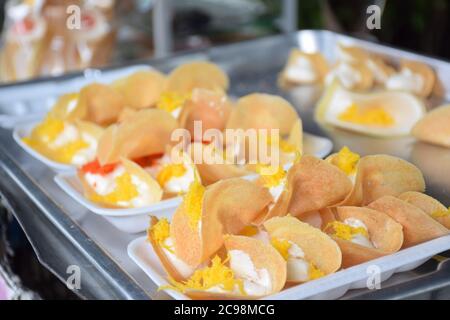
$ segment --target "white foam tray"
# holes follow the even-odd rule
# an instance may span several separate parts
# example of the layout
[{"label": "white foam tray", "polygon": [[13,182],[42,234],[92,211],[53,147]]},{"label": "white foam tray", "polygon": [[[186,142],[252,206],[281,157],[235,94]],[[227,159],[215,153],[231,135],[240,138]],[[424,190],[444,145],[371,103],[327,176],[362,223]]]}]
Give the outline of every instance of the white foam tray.
[{"label": "white foam tray", "polygon": [[[348,290],[366,288],[368,280],[374,275],[373,270],[380,270],[379,278],[382,286],[382,282],[390,278],[393,274],[412,270],[416,268],[433,256],[442,252],[450,249],[450,235],[448,235],[410,248],[404,249],[394,254],[373,260],[335,273],[316,280],[285,289],[276,294],[262,298],[265,300],[292,300],[315,299],[336,299],[344,295]],[[127,250],[129,256],[145,273],[157,286],[163,286],[168,285],[167,276],[158,257],[150,244],[145,237],[140,237],[131,242],[128,246]],[[165,291],[173,298],[179,300],[189,300],[190,298],[183,294],[174,290],[166,289]]]}]

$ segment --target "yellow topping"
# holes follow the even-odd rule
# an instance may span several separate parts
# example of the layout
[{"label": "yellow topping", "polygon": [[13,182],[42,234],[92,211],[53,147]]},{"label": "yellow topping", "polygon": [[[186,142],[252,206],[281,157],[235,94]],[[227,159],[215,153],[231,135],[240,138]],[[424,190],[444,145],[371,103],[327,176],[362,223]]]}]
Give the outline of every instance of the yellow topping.
[{"label": "yellow topping", "polygon": [[90,146],[82,139],[71,141],[60,147],[53,148],[49,145],[64,131],[65,123],[61,120],[51,117],[47,117],[45,120],[34,128],[30,136],[23,139],[24,142],[32,148],[55,161],[63,163],[71,163],[74,156],[81,150]]},{"label": "yellow topping", "polygon": [[247,225],[249,226],[245,226],[243,230],[240,233],[240,235],[250,237],[254,236],[254,235],[258,234],[259,230],[256,226],[255,226]]},{"label": "yellow topping", "polygon": [[179,291],[183,293],[189,290],[199,290],[204,291],[214,287],[218,287],[227,292],[233,292],[237,287],[242,295],[246,295],[244,288],[242,279],[236,279],[234,272],[231,268],[225,265],[226,261],[222,262],[220,256],[215,256],[211,262],[211,266],[196,270],[192,276],[188,279],[186,281],[178,282],[169,277],[170,286],[164,287],[160,287],[159,290],[169,288]]},{"label": "yellow topping", "polygon": [[35,127],[31,135],[31,140],[39,139],[44,142],[52,142],[63,132],[65,125],[63,121],[51,117],[47,117],[44,121]]},{"label": "yellow topping", "polygon": [[380,107],[365,107],[363,108],[353,103],[343,112],[339,114],[338,119],[342,121],[352,123],[366,125],[370,126],[387,127],[391,126],[395,123],[394,119],[384,108]]},{"label": "yellow topping", "polygon": [[285,260],[288,260],[289,256],[289,250],[291,246],[291,244],[288,240],[282,239],[272,238],[271,241],[272,246],[278,251]]},{"label": "yellow topping", "polygon": [[445,217],[450,216],[450,208],[449,206],[448,210],[444,211],[445,210],[440,210],[432,213],[431,216],[435,218],[441,218]]},{"label": "yellow topping", "polygon": [[54,151],[54,155],[52,157],[53,159],[59,162],[66,163],[71,163],[71,162],[73,158],[79,151],[88,147],[89,145],[84,141],[80,139],[70,142],[59,148],[58,148]]},{"label": "yellow topping", "polygon": [[311,262],[309,264],[309,278],[310,280],[314,280],[322,277],[326,274],[318,268]]},{"label": "yellow topping", "polygon": [[335,165],[343,171],[348,175],[353,174],[356,170],[357,163],[358,163],[360,159],[360,155],[356,153],[353,153],[349,148],[345,146],[339,152],[332,162]]},{"label": "yellow topping", "polygon": [[286,141],[287,140],[280,139],[280,150],[284,152],[285,153],[293,153],[297,151],[297,148],[293,145]]},{"label": "yellow topping", "polygon": [[158,108],[164,110],[168,112],[171,112],[183,106],[183,105],[187,99],[189,99],[190,95],[174,93],[175,92],[166,92],[161,95],[161,96],[158,102],[157,107]]},{"label": "yellow topping", "polygon": [[325,230],[327,230],[332,227],[334,231],[333,235],[341,239],[345,240],[349,240],[349,241],[353,239],[353,237],[359,234],[367,238],[369,237],[368,233],[366,229],[362,227],[356,227],[356,228],[339,221],[334,221],[330,223],[326,226]]},{"label": "yellow topping", "polygon": [[133,184],[131,176],[129,173],[125,173],[115,178],[116,187],[114,191],[108,194],[103,196],[98,194],[91,195],[91,200],[96,202],[105,203],[116,205],[122,202],[127,202],[133,199],[139,195],[136,186]]},{"label": "yellow topping", "polygon": [[196,177],[195,180],[190,184],[188,192],[184,195],[183,204],[185,211],[189,218],[189,224],[193,230],[197,229],[202,213],[203,199],[205,188],[199,181]]},{"label": "yellow topping", "polygon": [[[281,166],[276,168],[272,167],[269,165],[262,164],[258,164],[256,167],[257,172],[261,177],[263,181],[264,186],[267,188],[275,187],[281,184],[283,179],[287,176],[285,171]],[[267,174],[267,172],[276,172],[271,174]]]},{"label": "yellow topping", "polygon": [[155,224],[150,228],[149,232],[149,236],[158,244],[171,252],[173,252],[172,248],[168,246],[165,244],[165,240],[170,236],[170,225],[169,221],[165,218],[162,218]]},{"label": "yellow topping", "polygon": [[182,164],[169,164],[164,166],[158,174],[157,176],[157,180],[160,185],[160,186],[164,187],[167,182],[174,177],[179,177],[183,176],[186,172],[186,167]]}]

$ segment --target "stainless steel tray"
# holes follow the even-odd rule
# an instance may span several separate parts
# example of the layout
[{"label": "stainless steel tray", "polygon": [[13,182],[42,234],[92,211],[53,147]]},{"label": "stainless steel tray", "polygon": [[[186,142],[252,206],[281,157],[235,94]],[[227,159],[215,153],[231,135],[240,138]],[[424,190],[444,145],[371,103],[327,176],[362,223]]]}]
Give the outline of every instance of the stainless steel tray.
[{"label": "stainless steel tray", "polygon": [[[155,286],[146,276],[127,256],[126,245],[137,236],[120,232],[102,218],[88,212],[62,192],[53,181],[54,172],[29,156],[13,141],[10,129],[0,129],[0,189],[2,201],[15,215],[27,234],[41,262],[64,281],[70,276],[67,269],[72,264],[81,268],[81,288],[75,292],[86,298],[158,299],[168,297],[163,293],[157,291]],[[446,204],[450,204],[450,151],[421,143],[415,143],[411,138],[379,139],[364,137],[338,130],[324,131],[312,119],[314,103],[320,95],[320,87],[305,87],[287,92],[280,91],[276,84],[276,79],[287,58],[290,49],[297,46],[305,50],[321,50],[329,60],[334,58],[336,42],[349,41],[385,55],[395,61],[400,57],[420,60],[434,66],[445,89],[446,95],[444,99],[431,98],[429,102],[430,106],[450,100],[450,64],[442,61],[372,43],[350,38],[326,31],[301,31],[292,34],[267,38],[214,48],[204,51],[183,54],[167,59],[152,60],[147,63],[163,71],[168,71],[182,62],[193,59],[210,59],[221,65],[231,77],[231,95],[238,96],[257,91],[283,95],[295,105],[304,122],[305,131],[328,136],[334,141],[336,150],[345,144],[361,154],[384,153],[395,155],[411,161],[420,167],[425,174],[428,187],[427,192]],[[365,290],[351,291],[343,298],[371,297],[390,298],[407,297],[417,293],[412,287],[421,291],[434,290],[450,285],[444,279],[449,279],[449,268],[442,264],[446,257],[437,260],[433,259],[414,271],[398,274],[382,284],[382,290],[371,292]],[[68,77],[31,82],[0,88],[0,105],[3,97],[11,107],[32,102],[34,108],[44,107],[45,101],[64,91],[64,82],[81,76],[74,75]],[[6,104],[1,108],[20,115],[20,110],[9,110]],[[26,101],[22,101],[20,92],[26,94]],[[29,92],[39,92],[34,99]],[[52,88],[46,94],[45,88]],[[14,95],[15,99],[5,99]],[[25,108],[22,114],[28,114]]]}]

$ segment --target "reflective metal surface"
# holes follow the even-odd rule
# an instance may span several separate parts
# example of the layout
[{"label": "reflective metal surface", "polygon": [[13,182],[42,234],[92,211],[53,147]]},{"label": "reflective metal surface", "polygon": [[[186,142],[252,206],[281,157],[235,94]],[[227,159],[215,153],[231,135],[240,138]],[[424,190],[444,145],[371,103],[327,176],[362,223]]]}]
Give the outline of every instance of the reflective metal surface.
[{"label": "reflective metal surface", "polygon": [[[164,293],[158,293],[154,285],[127,256],[126,247],[129,242],[140,235],[131,235],[120,232],[102,218],[87,211],[62,192],[53,181],[54,173],[26,154],[13,140],[10,129],[0,129],[0,189],[6,204],[15,215],[26,232],[42,263],[52,270],[63,281],[68,278],[67,266],[78,265],[81,270],[81,288],[75,292],[86,298],[163,299],[167,297]],[[210,59],[221,65],[231,77],[230,93],[235,97],[257,91],[282,95],[293,103],[303,119],[305,131],[331,137],[337,150],[345,145],[362,154],[385,153],[398,156],[411,161],[424,172],[427,183],[427,192],[445,204],[450,206],[450,150],[415,142],[410,138],[388,139],[378,139],[366,137],[340,130],[319,127],[313,120],[313,108],[323,89],[316,87],[303,87],[283,93],[276,85],[277,77],[285,62],[291,48],[298,46],[307,51],[321,50],[329,60],[334,58],[336,42],[342,40],[351,40],[370,49],[395,58],[402,57],[422,60],[436,68],[443,83],[450,87],[450,64],[434,59],[421,56],[323,31],[302,31],[296,33],[235,44],[203,51],[180,55],[167,59],[152,60],[147,63],[163,71],[168,71],[182,62],[194,59]],[[49,99],[54,99],[61,89],[53,80],[0,88],[0,95],[8,94],[8,90],[33,90],[38,93],[33,101],[34,107],[44,109]],[[434,277],[438,261],[431,260],[417,270],[396,275],[382,284],[383,288],[413,280],[419,276]],[[418,293],[404,285],[404,292],[384,291],[387,298],[406,297]],[[345,298],[357,298],[362,295],[382,298],[381,293],[358,291],[349,291]],[[446,99],[431,99],[430,106],[449,99],[450,88],[446,87]],[[441,268],[438,274],[450,276],[448,268]],[[426,286],[427,280],[419,283],[422,291],[431,289]],[[21,103],[19,95],[10,106]],[[52,88],[46,96],[45,87]]]}]

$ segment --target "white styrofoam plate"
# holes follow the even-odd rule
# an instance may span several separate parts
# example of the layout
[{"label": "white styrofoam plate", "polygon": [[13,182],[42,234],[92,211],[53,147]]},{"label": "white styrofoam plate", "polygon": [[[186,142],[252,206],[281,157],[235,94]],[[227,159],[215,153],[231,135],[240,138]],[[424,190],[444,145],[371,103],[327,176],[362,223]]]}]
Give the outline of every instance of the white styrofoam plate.
[{"label": "white styrofoam plate", "polygon": [[[450,249],[450,235],[448,235],[410,248],[404,249],[394,254],[373,260],[335,273],[316,280],[301,284],[285,289],[278,293],[264,298],[271,300],[332,299],[336,299],[342,296],[350,289],[357,289],[367,287],[368,278],[372,284],[371,276],[375,281],[378,276],[381,282],[386,280],[395,273],[408,271],[414,269],[435,255]],[[129,257],[138,265],[157,286],[163,286],[168,285],[167,276],[158,257],[150,244],[145,237],[141,237],[134,240],[129,244],[127,249]],[[173,298],[179,300],[191,299],[183,294],[173,290],[167,289],[166,292]]]},{"label": "white styrofoam plate", "polygon": [[57,172],[75,171],[76,167],[72,165],[57,162],[46,157],[35,150],[25,143],[22,139],[30,135],[33,128],[40,122],[35,119],[29,122],[16,125],[13,131],[13,137],[17,144],[25,151],[30,155],[36,159],[40,161],[49,167],[53,170]]},{"label": "white styrofoam plate", "polygon": [[57,174],[54,179],[58,186],[72,198],[90,211],[102,216],[119,230],[129,233],[138,233],[146,230],[149,222],[149,215],[153,215],[159,217],[170,217],[176,207],[178,207],[182,199],[181,197],[176,197],[164,200],[149,206],[137,208],[123,208],[125,209],[106,208],[87,199],[84,195],[81,183],[75,172],[67,172]]}]

